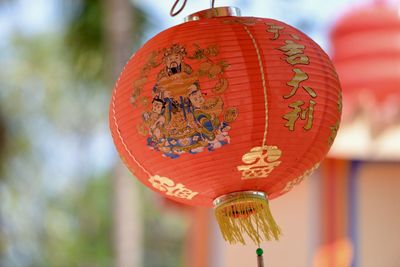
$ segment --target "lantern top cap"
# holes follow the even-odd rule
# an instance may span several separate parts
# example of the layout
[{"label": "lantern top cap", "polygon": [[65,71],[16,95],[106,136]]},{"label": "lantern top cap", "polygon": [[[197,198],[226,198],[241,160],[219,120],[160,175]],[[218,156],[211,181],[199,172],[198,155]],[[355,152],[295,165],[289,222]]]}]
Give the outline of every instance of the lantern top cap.
[{"label": "lantern top cap", "polygon": [[241,12],[239,8],[235,7],[226,6],[224,7],[220,7],[212,8],[204,10],[191,14],[184,18],[185,22],[216,17],[233,16],[241,16]]}]

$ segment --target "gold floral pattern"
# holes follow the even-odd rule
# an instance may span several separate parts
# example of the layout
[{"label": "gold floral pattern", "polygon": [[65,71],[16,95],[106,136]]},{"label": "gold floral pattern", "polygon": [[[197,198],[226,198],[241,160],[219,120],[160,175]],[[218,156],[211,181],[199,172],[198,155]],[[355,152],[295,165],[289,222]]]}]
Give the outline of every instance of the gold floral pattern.
[{"label": "gold floral pattern", "polygon": [[238,166],[237,169],[242,172],[242,179],[266,178],[282,161],[277,160],[282,156],[282,151],[275,146],[265,146],[263,147],[256,147],[252,148],[249,152],[243,155],[242,160],[246,165]]},{"label": "gold floral pattern", "polygon": [[166,177],[156,175],[151,177],[150,176],[149,181],[154,188],[162,192],[165,192],[166,195],[190,200],[198,194],[198,192],[194,192],[191,190],[187,188],[182,184],[180,183],[176,183],[172,180]]}]

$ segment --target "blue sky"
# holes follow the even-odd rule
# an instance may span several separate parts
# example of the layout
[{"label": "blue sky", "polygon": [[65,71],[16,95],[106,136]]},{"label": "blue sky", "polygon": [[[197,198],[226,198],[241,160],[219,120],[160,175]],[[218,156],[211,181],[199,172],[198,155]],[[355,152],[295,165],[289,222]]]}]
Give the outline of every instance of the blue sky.
[{"label": "blue sky", "polygon": [[[366,0],[337,0],[333,1],[317,0],[245,0],[215,0],[215,6],[235,6],[240,8],[243,16],[267,17],[280,20],[290,24],[295,23],[299,16],[307,17],[315,23],[313,32],[307,33],[324,48],[328,49],[327,38],[330,27],[338,18],[342,14],[351,7],[370,2]],[[42,32],[55,31],[62,25],[63,19],[63,8],[59,6],[59,1],[55,0],[35,0],[34,2],[27,0],[16,0],[13,5],[6,2],[0,10],[0,45],[14,30],[28,35]],[[210,7],[210,1],[206,0],[187,0],[187,4],[184,10],[177,17],[169,17],[169,11],[175,0],[135,0],[134,2],[145,9],[150,16],[155,27],[148,31],[146,37],[148,39],[164,29],[183,22],[183,18],[190,14]],[[387,2],[399,2],[396,0],[391,0]]]},{"label": "blue sky", "polygon": [[56,25],[57,17],[56,1],[52,0],[35,0],[33,5],[32,1],[24,0],[18,0],[11,3],[4,2],[0,11],[0,36],[9,35],[13,31],[18,31],[27,34],[35,34],[39,32],[54,30]]},{"label": "blue sky", "polygon": [[[328,38],[331,25],[344,13],[351,8],[371,1],[363,0],[336,0],[332,1],[318,0],[258,0],[215,0],[215,6],[233,6],[241,8],[242,16],[266,17],[280,20],[289,24],[295,24],[299,17],[306,17],[315,22],[312,28],[313,32],[307,32],[311,37],[325,49],[328,49]],[[156,26],[152,31],[148,33],[148,38],[169,27],[183,22],[184,17],[190,14],[210,7],[210,1],[202,0],[188,0],[186,7],[181,13],[175,17],[169,17],[169,11],[175,0],[162,1],[158,0],[135,1],[153,16]]]}]

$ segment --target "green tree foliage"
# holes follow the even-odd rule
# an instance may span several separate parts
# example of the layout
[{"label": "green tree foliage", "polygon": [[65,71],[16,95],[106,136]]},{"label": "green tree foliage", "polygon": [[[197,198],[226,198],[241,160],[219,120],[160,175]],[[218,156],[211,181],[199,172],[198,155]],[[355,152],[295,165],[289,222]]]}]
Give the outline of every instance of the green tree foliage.
[{"label": "green tree foliage", "polygon": [[[67,6],[65,0],[59,0],[68,10],[59,14],[71,14],[69,18],[59,18],[67,22],[60,31],[26,35],[16,32],[8,39],[6,48],[0,52],[0,102],[1,106],[0,127],[0,151],[3,169],[0,181],[0,266],[11,267],[112,267],[114,259],[112,244],[111,177],[113,165],[116,160],[108,129],[108,109],[111,89],[106,86],[106,46],[103,3],[99,0],[83,0]],[[154,207],[154,195],[146,189],[142,191],[146,211],[140,219],[144,220],[144,267],[181,267],[183,232],[185,225],[179,217],[166,214]],[[139,41],[146,25],[145,14],[136,8],[135,37]]]},{"label": "green tree foliage", "polygon": [[[106,166],[96,166],[95,152],[91,151],[95,140],[107,134],[107,122],[104,115],[108,109],[108,97],[103,89],[94,95],[92,87],[102,87],[101,83],[87,83],[74,79],[64,53],[61,36],[43,34],[36,36],[14,36],[9,52],[13,55],[1,63],[3,71],[0,75],[2,90],[0,94],[0,100],[5,116],[7,148],[3,163],[4,167],[3,178],[0,183],[0,265],[9,267],[18,266],[84,266],[82,265],[70,265],[73,259],[92,260],[92,266],[109,266],[110,256],[109,241],[110,225],[103,221],[97,229],[92,221],[85,221],[82,214],[89,214],[95,220],[106,219],[109,214],[107,203],[112,193],[95,189],[99,196],[91,191],[91,183],[108,181],[106,177],[112,166],[112,162]],[[89,232],[82,234],[86,229],[91,229],[97,233]],[[93,235],[100,239],[93,244]],[[56,242],[64,237],[67,242]],[[78,254],[74,249],[81,251],[86,255]],[[90,205],[95,203],[101,206]]]},{"label": "green tree foliage", "polygon": [[[146,188],[142,188],[141,195],[144,202],[142,216],[145,227],[144,228],[143,246],[144,250],[143,254],[143,267],[184,267],[184,248],[187,231],[187,219],[182,211],[164,206],[160,200],[154,203],[155,197],[153,192]],[[156,197],[161,198],[161,196]]]},{"label": "green tree foliage", "polygon": [[[107,55],[106,24],[105,26],[106,11],[104,1],[98,0],[82,0],[73,6],[73,10],[65,35],[65,44],[68,48],[68,52],[70,55],[70,60],[76,75],[81,79],[88,80],[104,81],[110,76],[106,73],[110,70],[106,66],[108,58]],[[148,17],[143,10],[132,4],[133,19],[132,24],[134,31],[132,34],[133,42],[132,52],[138,47],[143,35],[149,24]]]},{"label": "green tree foliage", "polygon": [[[6,136],[6,128],[4,116],[2,111],[0,108],[0,181],[3,176],[2,174],[3,172],[3,168],[5,167],[3,163],[5,158],[6,148],[7,143]],[[1,244],[1,240],[0,242]],[[1,252],[1,248],[0,250]]]},{"label": "green tree foliage", "polygon": [[54,196],[49,202],[45,215],[46,226],[47,230],[43,238],[43,246],[45,249],[44,261],[37,267],[68,266],[87,267],[85,266],[108,267],[113,265],[112,232],[112,211],[111,207],[112,199],[111,181],[109,175],[102,176],[91,179],[79,193],[74,192],[70,192],[69,197],[59,198]]}]

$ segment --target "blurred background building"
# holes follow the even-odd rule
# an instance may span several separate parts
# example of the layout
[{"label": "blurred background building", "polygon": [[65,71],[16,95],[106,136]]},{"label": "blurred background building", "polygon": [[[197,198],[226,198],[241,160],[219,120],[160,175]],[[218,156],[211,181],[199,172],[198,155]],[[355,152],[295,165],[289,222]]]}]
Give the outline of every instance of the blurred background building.
[{"label": "blurred background building", "polygon": [[[108,110],[112,87],[121,69],[131,54],[147,40],[162,30],[182,22],[184,16],[209,7],[209,1],[189,1],[183,12],[173,19],[168,14],[174,1],[145,0],[0,0],[0,267],[231,267],[256,266],[255,247],[229,246],[221,238],[211,210],[185,207],[159,197],[138,183],[127,171],[116,154],[108,129]],[[343,124],[329,158],[317,172],[290,193],[272,201],[271,207],[284,232],[283,241],[264,243],[266,266],[280,267],[400,267],[400,131],[399,99],[400,91],[400,1],[339,0],[335,1],[311,0],[235,0],[216,0],[216,6],[230,5],[240,7],[243,15],[278,19],[301,29],[323,47],[337,64],[339,74],[344,80],[344,113]]]}]

